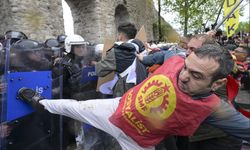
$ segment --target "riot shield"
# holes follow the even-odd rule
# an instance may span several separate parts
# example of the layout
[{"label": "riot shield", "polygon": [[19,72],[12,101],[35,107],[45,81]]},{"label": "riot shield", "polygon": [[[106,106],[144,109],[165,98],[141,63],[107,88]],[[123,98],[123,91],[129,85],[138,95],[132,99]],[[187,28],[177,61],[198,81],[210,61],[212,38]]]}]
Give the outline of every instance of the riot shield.
[{"label": "riot shield", "polygon": [[5,71],[6,71],[5,68],[5,42],[7,42],[3,39],[1,39],[0,44],[1,44],[0,55],[0,149],[5,149],[6,142],[5,137],[7,136],[8,132],[8,125],[7,127],[5,119],[6,113],[6,93],[5,95],[6,88]]},{"label": "riot shield", "polygon": [[45,97],[48,98],[52,98],[52,91],[53,87],[52,82],[52,64],[53,52],[51,48],[47,48],[42,44],[34,40],[26,39],[21,39],[13,42],[12,39],[7,37],[4,49],[0,54],[1,60],[0,64],[1,72],[1,84],[5,87],[1,91],[1,124],[8,133],[2,138],[0,145],[2,150],[14,150],[27,149],[47,150],[62,149],[61,142],[60,120],[60,116],[53,115],[45,111],[39,112],[26,103],[21,100],[17,97],[17,92],[20,88],[25,87],[31,88],[35,90]]},{"label": "riot shield", "polygon": [[[81,60],[82,70],[80,84],[79,88],[80,87],[78,92],[76,92],[72,95],[74,99],[81,100],[97,99],[103,98],[106,96],[100,93],[101,92],[96,91],[97,81],[98,78],[95,72],[95,62],[97,62],[101,60],[101,52],[95,50],[96,45],[85,45],[84,50],[85,51],[83,56]],[[96,149],[101,150],[107,148],[106,143],[107,143],[106,139],[108,135],[107,135],[100,130],[95,128],[90,125],[83,123],[84,124],[80,123],[75,127],[77,138],[76,136],[76,140],[78,143],[78,148],[81,149],[87,149],[85,150]]]},{"label": "riot shield", "polygon": [[[100,93],[96,91],[97,81],[97,77],[95,71],[95,62],[99,61],[102,58],[95,53],[94,45],[85,45],[84,48],[84,55],[80,58],[81,68],[81,74],[80,87],[78,92],[76,92],[72,95],[74,99],[80,100],[84,100],[100,98]],[[78,61],[77,59],[76,61]]]},{"label": "riot shield", "polygon": [[[95,73],[94,62],[96,58],[94,51],[94,46],[89,45],[85,44],[79,45],[73,45],[70,53],[68,53],[60,58],[57,58],[53,67],[53,78],[56,83],[58,76],[62,74],[63,78],[63,90],[62,97],[67,99],[86,100],[91,99],[100,98],[100,94],[96,90],[97,78]],[[77,146],[78,149],[83,149],[83,145],[86,145],[83,132],[83,127],[82,123],[72,119],[63,116],[63,143],[63,147],[68,147]],[[63,70],[58,69],[59,65],[63,66]],[[54,92],[56,94],[56,88]]]}]

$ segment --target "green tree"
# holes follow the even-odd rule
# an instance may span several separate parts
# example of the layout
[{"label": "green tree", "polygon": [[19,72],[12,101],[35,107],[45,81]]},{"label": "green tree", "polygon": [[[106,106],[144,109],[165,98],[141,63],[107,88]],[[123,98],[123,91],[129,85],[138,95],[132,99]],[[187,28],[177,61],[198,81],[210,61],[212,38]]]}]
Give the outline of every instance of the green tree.
[{"label": "green tree", "polygon": [[200,30],[202,26],[202,24],[208,20],[211,22],[214,22],[220,7],[223,1],[224,0],[216,0],[218,1],[210,0],[162,0],[164,1],[163,6],[165,12],[173,12],[178,13],[178,20],[177,20],[181,25],[183,32],[185,36],[190,32],[197,31],[195,30]]},{"label": "green tree", "polygon": [[155,35],[159,36],[159,27],[161,31],[161,41],[168,42],[178,42],[180,37],[180,35],[174,30],[170,24],[161,19],[161,26],[158,25],[158,21],[154,23],[153,24],[153,31]]},{"label": "green tree", "polygon": [[159,37],[159,41],[162,41],[162,36],[161,23],[161,0],[158,0],[158,23]]},{"label": "green tree", "polygon": [[249,21],[245,22],[241,22],[239,23],[239,27],[237,29],[235,33],[237,33],[241,31],[246,33],[250,33],[250,25]]}]

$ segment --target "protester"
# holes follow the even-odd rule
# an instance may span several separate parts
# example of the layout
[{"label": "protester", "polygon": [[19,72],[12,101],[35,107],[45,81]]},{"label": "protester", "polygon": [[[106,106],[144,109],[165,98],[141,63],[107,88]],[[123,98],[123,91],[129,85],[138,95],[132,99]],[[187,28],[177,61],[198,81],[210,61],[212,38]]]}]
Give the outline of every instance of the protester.
[{"label": "protester", "polygon": [[239,46],[232,52],[235,57],[236,61],[237,69],[238,70],[236,74],[235,73],[235,78],[237,78],[242,89],[250,89],[249,72],[249,64],[250,64],[247,60],[247,59],[250,55],[250,48],[249,48],[245,46]]},{"label": "protester", "polygon": [[[127,22],[120,24],[117,29],[118,33],[117,38],[118,42],[115,42],[111,49],[108,50],[105,57],[95,65],[96,69],[97,76],[102,77],[103,77],[113,72],[117,73],[114,79],[113,85],[110,85],[109,89],[112,89],[112,91],[108,91],[104,89],[104,94],[113,94],[114,97],[122,96],[126,91],[135,85],[139,83],[145,78],[146,78],[146,69],[144,66],[138,66],[140,62],[136,61],[135,58],[136,58],[135,53],[140,53],[145,50],[144,45],[140,40],[136,39],[134,39],[136,35],[137,31],[137,30],[134,24]],[[137,71],[137,69],[140,67],[140,72]]]},{"label": "protester", "polygon": [[[240,149],[242,141],[230,136],[229,136],[221,130],[215,128],[210,125],[206,124],[202,124],[193,135],[188,138],[186,137],[180,137],[175,138],[178,148],[178,150],[185,150],[190,149],[187,147],[191,147],[191,150],[195,150],[196,148],[193,146],[196,145],[197,149],[201,149],[211,148],[215,145],[220,149],[225,149],[230,147],[232,145],[226,144],[221,144],[224,143],[235,143],[234,145],[235,149]],[[198,35],[193,35],[187,45],[187,50],[185,55],[183,55],[183,52],[180,48],[173,51],[160,52],[144,57],[141,55],[137,55],[140,60],[142,60],[143,64],[144,64],[148,66],[154,65],[151,68],[158,64],[161,64],[166,60],[172,56],[172,55],[177,54],[183,57],[185,57],[193,51],[194,51],[201,46],[205,44],[209,44],[212,43],[216,44],[216,42],[212,37],[211,39],[212,36],[205,34],[202,34]],[[226,85],[223,85],[223,86],[219,88],[215,91],[216,95],[228,102],[227,97]],[[167,148],[171,145],[169,141],[164,141],[164,142]],[[172,147],[176,143],[172,143]],[[237,148],[236,147],[236,143],[237,145],[238,143]],[[210,147],[207,145],[211,145]],[[168,140],[170,139],[165,139]]]},{"label": "protester", "polygon": [[240,114],[226,102],[218,98],[213,92],[225,83],[227,75],[231,72],[233,65],[233,61],[228,51],[215,44],[207,44],[193,52],[185,59],[178,56],[174,56],[163,63],[163,65],[148,78],[138,85],[132,88],[120,98],[92,100],[88,101],[77,101],[68,99],[54,100],[48,100],[41,96],[32,89],[24,88],[20,89],[18,95],[21,99],[36,106],[41,105],[47,110],[52,113],[63,115],[88,123],[110,134],[116,138],[123,149],[154,149],[154,146],[167,136],[174,135],[180,135],[185,136],[192,135],[203,121],[217,127],[234,136],[250,141],[250,120]]},{"label": "protester", "polygon": [[[121,96],[128,90],[134,86],[142,81],[147,75],[145,66],[141,65],[140,61],[136,60],[135,53],[140,53],[145,50],[143,43],[139,39],[134,39],[136,35],[137,31],[135,25],[129,22],[126,22],[119,25],[117,29],[118,33],[117,38],[117,42],[115,42],[111,49],[107,50],[105,57],[100,61],[95,64],[96,72],[98,77],[103,77],[115,71],[115,76],[111,83],[107,82],[101,85],[99,89],[104,94],[109,94],[115,97]],[[109,138],[110,143],[108,149],[113,149],[117,150],[122,148],[112,139],[107,136],[105,139],[107,142]]]}]

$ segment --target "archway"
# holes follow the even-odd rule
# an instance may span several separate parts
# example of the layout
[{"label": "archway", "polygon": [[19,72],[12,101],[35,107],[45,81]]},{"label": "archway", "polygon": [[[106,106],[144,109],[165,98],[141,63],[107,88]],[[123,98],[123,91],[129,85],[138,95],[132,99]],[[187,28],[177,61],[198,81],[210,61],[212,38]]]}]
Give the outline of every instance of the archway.
[{"label": "archway", "polygon": [[66,35],[70,35],[74,34],[74,26],[73,19],[70,7],[69,6],[65,0],[62,0],[63,13],[64,25],[64,30]]},{"label": "archway", "polygon": [[120,26],[118,25],[124,22],[128,22],[130,19],[129,14],[127,9],[124,5],[120,4],[115,8],[115,23],[116,27]]},{"label": "archway", "polygon": [[71,11],[73,20],[74,28],[74,33],[77,34],[81,35],[86,41],[93,42],[96,40],[96,29],[98,29],[98,25],[96,22],[97,18],[96,11],[98,2],[91,0],[65,0],[69,7]]}]

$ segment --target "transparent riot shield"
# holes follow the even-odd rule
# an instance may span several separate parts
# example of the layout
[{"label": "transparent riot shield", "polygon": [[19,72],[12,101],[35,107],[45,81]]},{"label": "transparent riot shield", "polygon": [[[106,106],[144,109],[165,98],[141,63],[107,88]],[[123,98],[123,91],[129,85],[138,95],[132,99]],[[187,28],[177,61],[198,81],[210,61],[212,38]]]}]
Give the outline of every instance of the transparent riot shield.
[{"label": "transparent riot shield", "polygon": [[81,70],[81,74],[80,87],[78,92],[76,92],[72,95],[75,99],[80,100],[84,100],[100,98],[100,93],[96,92],[97,78],[95,71],[95,62],[99,61],[100,57],[99,57],[95,54],[94,45],[83,45],[83,56],[79,58],[76,57],[76,62],[79,62]]},{"label": "transparent riot shield", "polygon": [[[78,91],[73,93],[72,96],[73,98],[81,101],[85,100],[94,99],[99,99],[103,97],[104,96],[100,93],[96,91],[97,81],[97,77],[95,71],[95,62],[98,62],[101,58],[101,53],[95,51],[95,45],[83,45],[82,50],[84,55],[80,58],[76,58],[75,62],[79,63],[81,67],[81,78],[79,86]],[[87,150],[96,149],[100,150],[105,149],[105,142],[106,142],[104,138],[105,133],[102,131],[93,127],[90,125],[83,123],[76,122],[75,124],[76,138],[78,149],[82,149]]]},{"label": "transparent riot shield", "polygon": [[[1,125],[3,126],[7,133],[1,140],[0,147],[1,145],[1,150],[17,150],[24,149],[49,150],[62,149],[61,143],[60,116],[50,114],[46,111],[37,111],[28,104],[18,98],[17,93],[20,88],[25,87],[32,88],[48,99],[53,98],[52,70],[53,62],[53,52],[51,48],[47,48],[42,44],[34,40],[27,39],[23,39],[13,42],[8,37],[2,56],[0,53],[1,61],[1,82],[4,86],[4,90],[1,90]],[[60,89],[60,85],[58,85]]]},{"label": "transparent riot shield", "polygon": [[6,73],[5,61],[6,63],[5,57],[6,53],[5,52],[5,47],[6,41],[3,39],[2,38],[0,45],[1,43],[0,54],[0,149],[5,149],[6,141],[7,140],[5,140],[8,134],[8,126],[6,120],[6,98],[7,96],[5,90],[6,92],[6,76],[5,71]]}]

